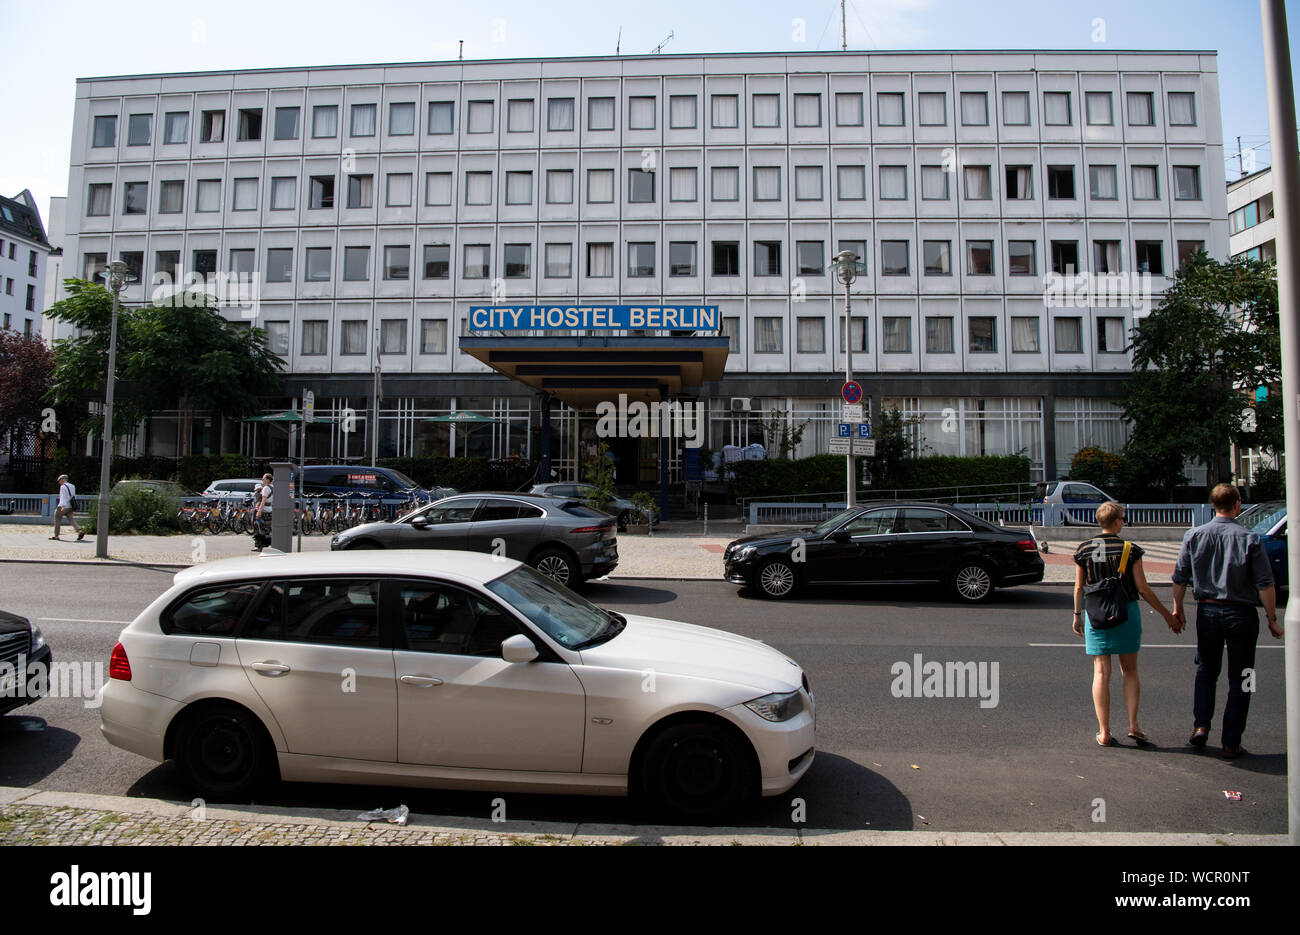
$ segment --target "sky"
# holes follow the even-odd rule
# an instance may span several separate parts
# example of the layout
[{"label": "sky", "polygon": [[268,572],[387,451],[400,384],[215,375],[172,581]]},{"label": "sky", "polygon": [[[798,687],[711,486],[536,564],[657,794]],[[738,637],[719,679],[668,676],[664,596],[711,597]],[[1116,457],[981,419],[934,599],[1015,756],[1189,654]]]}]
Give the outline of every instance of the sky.
[{"label": "sky", "polygon": [[[81,0],[0,0],[0,33],[8,39],[0,66],[0,87],[7,89],[0,110],[0,191],[9,196],[29,187],[46,217],[51,196],[66,194],[76,79],[80,77],[243,68],[454,60],[462,39],[465,59],[592,55],[648,53],[666,39],[665,53],[838,50],[840,46],[840,0],[655,0],[555,0],[447,2],[436,0],[310,0],[223,0],[219,4],[125,0],[109,5]],[[1227,179],[1238,178],[1236,136],[1258,169],[1269,163],[1269,134],[1258,0],[847,0],[847,47],[857,51],[1003,49],[1217,50]],[[1300,4],[1291,4],[1289,29],[1293,66],[1300,84]]]}]

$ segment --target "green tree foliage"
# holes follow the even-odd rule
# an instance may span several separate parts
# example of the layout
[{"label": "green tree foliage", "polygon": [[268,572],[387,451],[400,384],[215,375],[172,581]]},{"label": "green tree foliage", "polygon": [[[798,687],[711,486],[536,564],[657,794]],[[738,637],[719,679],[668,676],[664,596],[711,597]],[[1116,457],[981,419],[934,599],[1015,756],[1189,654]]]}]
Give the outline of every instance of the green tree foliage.
[{"label": "green tree foliage", "polygon": [[[115,396],[114,432],[124,432],[153,412],[177,406],[183,414],[183,455],[188,454],[189,428],[195,411],[207,410],[235,419],[254,414],[261,408],[260,398],[281,392],[283,362],[266,347],[264,331],[229,322],[211,305],[166,300],[138,308],[119,305],[117,349],[118,384]],[[83,394],[102,395],[107,364],[113,297],[103,285],[80,280],[65,280],[68,295],[44,314],[79,329],[79,336],[57,341],[49,399],[64,402]],[[93,429],[92,419],[82,429]]]},{"label": "green tree foliage", "polygon": [[1110,491],[1118,477],[1122,466],[1121,458],[1117,455],[1095,446],[1091,446],[1080,449],[1071,460],[1070,479],[1076,480],[1089,481],[1105,490]]},{"label": "green tree foliage", "polygon": [[583,465],[585,482],[596,488],[591,498],[597,509],[605,510],[611,505],[616,496],[616,491],[614,477],[616,466],[607,444],[602,441],[596,445],[594,453]]},{"label": "green tree foliage", "polygon": [[882,411],[872,430],[876,441],[876,455],[868,460],[873,480],[873,486],[880,489],[898,485],[900,471],[905,461],[916,457],[916,427],[921,421],[919,417],[905,417],[897,408]]},{"label": "green tree foliage", "polygon": [[[1198,252],[1178,271],[1159,305],[1132,330],[1133,374],[1122,406],[1134,429],[1124,453],[1131,482],[1141,480],[1170,490],[1180,482],[1183,458],[1196,457],[1211,468],[1211,482],[1217,481],[1217,467],[1231,440],[1279,451],[1282,446],[1281,415],[1275,399],[1255,405],[1252,390],[1259,384],[1276,384],[1280,377],[1280,349],[1277,290],[1273,263],[1239,257],[1222,264]],[[1243,409],[1254,407],[1255,432],[1243,431]]]}]

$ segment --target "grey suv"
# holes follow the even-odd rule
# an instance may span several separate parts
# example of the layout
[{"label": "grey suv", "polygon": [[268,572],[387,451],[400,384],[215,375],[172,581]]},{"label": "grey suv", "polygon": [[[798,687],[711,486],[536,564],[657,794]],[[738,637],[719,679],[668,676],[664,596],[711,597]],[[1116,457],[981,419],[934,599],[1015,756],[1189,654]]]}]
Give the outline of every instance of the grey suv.
[{"label": "grey suv", "polygon": [[528,494],[481,492],[444,498],[394,521],[363,524],[335,535],[330,545],[333,550],[368,549],[430,549],[487,552],[526,562],[560,583],[571,587],[611,572],[618,564],[616,519],[577,500]]}]

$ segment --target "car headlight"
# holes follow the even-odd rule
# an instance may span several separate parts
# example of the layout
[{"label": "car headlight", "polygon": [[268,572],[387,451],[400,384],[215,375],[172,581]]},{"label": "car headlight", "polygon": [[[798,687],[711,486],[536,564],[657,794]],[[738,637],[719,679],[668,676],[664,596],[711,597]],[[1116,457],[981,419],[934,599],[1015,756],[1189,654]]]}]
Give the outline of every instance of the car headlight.
[{"label": "car headlight", "polygon": [[753,545],[746,545],[738,549],[732,554],[731,559],[734,562],[740,562],[748,560],[757,550],[757,547]]},{"label": "car headlight", "polygon": [[39,650],[46,644],[42,632],[38,626],[32,624],[31,635],[31,646],[30,651],[34,653]]},{"label": "car headlight", "polygon": [[764,719],[775,722],[782,722],[793,718],[804,710],[802,695],[799,689],[789,693],[772,693],[745,703],[745,706]]}]

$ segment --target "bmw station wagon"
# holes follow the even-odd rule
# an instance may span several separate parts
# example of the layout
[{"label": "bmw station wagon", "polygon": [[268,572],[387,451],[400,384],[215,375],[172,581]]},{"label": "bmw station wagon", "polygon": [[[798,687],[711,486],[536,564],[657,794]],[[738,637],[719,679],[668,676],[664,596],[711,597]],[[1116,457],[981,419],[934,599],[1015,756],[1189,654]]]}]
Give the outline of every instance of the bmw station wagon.
[{"label": "bmw station wagon", "polygon": [[112,654],[101,710],[103,736],[113,745],[157,761],[174,759],[188,789],[215,801],[243,799],[267,779],[556,793],[642,796],[668,814],[708,819],[789,789],[807,772],[814,757],[814,700],[802,668],[783,653],[752,639],[694,625],[603,610],[522,563],[501,556],[444,552],[434,567],[424,551],[280,554],[207,563],[177,573],[173,585],[123,630]]}]

